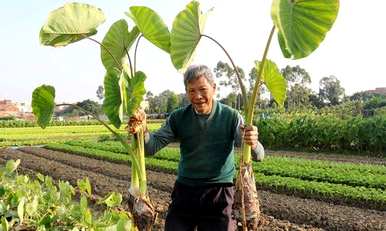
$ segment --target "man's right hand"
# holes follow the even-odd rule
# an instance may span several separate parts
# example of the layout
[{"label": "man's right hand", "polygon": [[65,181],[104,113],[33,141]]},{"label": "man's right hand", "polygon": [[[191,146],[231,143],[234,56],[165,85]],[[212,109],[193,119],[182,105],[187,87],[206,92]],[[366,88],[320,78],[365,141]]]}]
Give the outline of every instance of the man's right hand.
[{"label": "man's right hand", "polygon": [[127,125],[128,131],[132,134],[136,134],[142,127],[145,131],[146,129],[146,114],[143,109],[139,109],[129,118],[128,127]]}]

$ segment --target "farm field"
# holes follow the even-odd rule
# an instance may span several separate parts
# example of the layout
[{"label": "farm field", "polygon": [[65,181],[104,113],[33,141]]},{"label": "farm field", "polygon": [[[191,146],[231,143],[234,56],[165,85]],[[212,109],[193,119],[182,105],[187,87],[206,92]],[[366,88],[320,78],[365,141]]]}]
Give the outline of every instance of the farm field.
[{"label": "farm field", "polygon": [[[32,127],[10,128],[0,128],[0,147],[12,146],[29,145],[34,145],[45,144],[51,142],[61,142],[70,140],[89,139],[94,139],[102,135],[109,135],[111,134],[104,126],[100,125],[85,125],[81,126],[50,126],[43,130],[39,127]],[[161,123],[149,123],[148,126],[149,130],[153,130],[159,128],[161,125]],[[120,133],[126,133],[123,126],[117,131]]]},{"label": "farm field", "polygon": [[[386,170],[385,163],[381,159],[347,158],[345,163],[327,160],[337,156],[319,155],[320,160],[313,160],[308,158],[314,158],[312,154],[304,153],[269,151],[269,156],[264,162],[254,164],[255,174],[263,213],[266,221],[263,230],[386,230]],[[126,196],[130,180],[130,171],[127,165],[127,156],[118,143],[110,141],[105,142],[85,141],[68,141],[64,143],[47,145],[46,148],[26,147],[15,149],[2,148],[0,152],[0,162],[10,159],[21,159],[21,169],[27,173],[38,172],[51,176],[55,179],[67,180],[74,184],[78,178],[89,177],[94,189],[94,193],[102,196],[110,191],[117,191]],[[147,163],[150,195],[160,213],[157,225],[154,229],[158,230],[162,229],[170,194],[174,183],[178,158],[178,149],[173,146],[165,149],[155,156],[146,159]],[[345,156],[341,156],[339,161],[343,161]],[[369,164],[357,164],[362,162]]]},{"label": "farm field", "polygon": [[[170,203],[176,204],[176,213],[190,216],[178,219],[169,229],[178,231],[189,222],[186,218],[200,219],[194,230],[209,229],[218,230],[220,225],[207,218],[220,218],[217,213],[232,210],[239,230],[290,231],[386,231],[386,88],[380,78],[382,63],[376,62],[382,41],[366,42],[368,54],[359,52],[360,57],[376,57],[362,60],[355,66],[355,58],[339,42],[351,48],[363,43],[344,23],[350,8],[336,0],[297,1],[275,0],[269,5],[256,5],[254,1],[220,7],[210,6],[201,7],[200,1],[192,0],[182,8],[181,2],[168,3],[167,12],[150,2],[147,6],[114,4],[114,9],[97,1],[64,3],[60,8],[53,4],[41,5],[39,15],[48,13],[45,22],[30,20],[29,25],[35,32],[18,29],[16,35],[25,41],[24,54],[33,54],[31,68],[18,68],[18,63],[11,59],[4,60],[18,73],[4,83],[4,99],[0,99],[0,231],[17,230],[91,230],[122,231],[163,230]],[[47,55],[36,42],[38,34],[40,46],[65,47],[73,43],[91,43],[100,54],[78,47],[68,56],[58,49]],[[165,129],[149,140],[157,151],[160,145],[166,146],[155,155],[146,156],[147,131],[157,130],[166,120]],[[233,207],[223,208],[232,193],[209,182],[232,182],[231,171],[235,167]],[[24,28],[17,21],[20,5],[8,3],[6,16],[14,22],[13,28]],[[177,175],[202,187],[186,187],[187,193],[180,194],[174,187]],[[255,157],[251,151],[259,140],[267,153],[263,161],[251,161]],[[319,48],[326,50],[318,53],[320,65],[313,65],[314,58],[295,65],[296,60],[306,58]],[[255,7],[269,13],[272,22],[262,21]],[[235,25],[223,30],[210,31],[216,23]],[[164,56],[147,52],[149,44],[156,47]],[[29,82],[21,79],[31,75],[42,77]],[[99,30],[100,25],[115,20],[106,30]],[[122,7],[126,18],[112,13]],[[6,49],[21,46],[9,40]],[[349,16],[347,23],[364,24]],[[383,15],[373,7],[363,11]],[[233,145],[241,140],[242,146],[236,148],[233,156]],[[182,81],[186,93],[176,92],[180,87]],[[94,76],[103,77],[103,81],[96,84]],[[96,71],[96,65],[101,66],[105,72]],[[92,100],[90,93],[96,94],[98,101]],[[60,66],[42,64],[53,64],[52,56]],[[241,48],[231,52],[228,46]],[[258,147],[258,159],[264,151]],[[97,65],[92,56],[101,58]],[[166,54],[169,65],[162,62]],[[184,195],[190,203],[182,203]],[[182,74],[179,82],[173,78]],[[103,8],[109,9],[109,15],[105,14]],[[265,49],[255,47],[261,43]],[[215,8],[216,14],[208,14]],[[211,21],[212,26],[204,26]],[[27,99],[25,93],[33,97]]]}]

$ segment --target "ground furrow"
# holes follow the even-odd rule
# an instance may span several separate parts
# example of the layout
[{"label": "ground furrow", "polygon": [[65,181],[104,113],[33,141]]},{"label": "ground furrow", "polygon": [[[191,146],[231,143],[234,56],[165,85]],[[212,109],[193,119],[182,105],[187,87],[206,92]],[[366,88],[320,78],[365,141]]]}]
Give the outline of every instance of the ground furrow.
[{"label": "ground furrow", "polygon": [[[85,157],[77,155],[70,155],[70,157],[68,153],[40,148],[25,147],[17,150],[21,150],[20,151],[51,160],[52,160],[81,169],[105,175],[111,177],[113,177],[119,180],[124,180],[130,183],[130,177],[131,173],[130,169],[129,164],[122,164],[112,163],[104,160],[102,165],[101,160]],[[176,179],[175,175],[170,174],[166,173],[162,173],[155,171],[147,170],[147,179],[150,186],[160,190],[170,192],[172,191],[172,187]]]}]

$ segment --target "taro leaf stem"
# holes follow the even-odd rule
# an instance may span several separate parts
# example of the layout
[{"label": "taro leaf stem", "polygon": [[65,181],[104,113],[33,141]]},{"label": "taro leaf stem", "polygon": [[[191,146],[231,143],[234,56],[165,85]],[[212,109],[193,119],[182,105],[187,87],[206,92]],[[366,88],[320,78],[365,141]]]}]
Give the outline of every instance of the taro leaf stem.
[{"label": "taro leaf stem", "polygon": [[235,71],[242,93],[244,106],[245,105],[248,105],[248,101],[245,87],[242,81],[240,73],[239,73],[238,69],[229,54],[226,50],[218,41],[211,37],[207,35],[202,34],[201,36],[209,39],[216,43],[224,52],[230,61]]},{"label": "taro leaf stem", "polygon": [[[259,70],[257,75],[255,84],[251,98],[249,102],[249,106],[247,108],[246,113],[247,111],[245,124],[248,125],[252,125],[255,106],[257,98],[260,94],[260,87],[262,83],[261,79],[264,67],[265,62],[267,58],[268,51],[272,40],[275,29],[275,26],[273,26],[269,35],[261,62],[259,66]],[[242,143],[242,161],[245,163],[250,163],[251,159],[251,147],[243,142]]]},{"label": "taro leaf stem", "polygon": [[139,170],[138,168],[139,174],[139,188],[141,196],[145,196],[147,192],[147,182],[146,175],[145,160],[144,141],[144,129],[142,126],[141,128],[137,134],[136,138],[138,146],[137,147],[138,156],[137,154],[139,165]]},{"label": "taro leaf stem", "polygon": [[144,36],[143,35],[142,33],[138,38],[136,42],[136,44],[134,52],[134,72],[136,72],[136,63],[137,51],[140,39]]},{"label": "taro leaf stem", "polygon": [[134,77],[135,69],[133,71],[133,67],[132,63],[131,58],[127,49],[126,47],[125,50],[125,51],[127,55],[129,63],[130,69],[131,77]]},{"label": "taro leaf stem", "polygon": [[88,37],[86,38],[98,44],[106,50],[113,59],[117,66],[120,67],[121,67],[120,61],[119,63],[115,56],[112,55],[111,51],[100,42],[90,37]]}]

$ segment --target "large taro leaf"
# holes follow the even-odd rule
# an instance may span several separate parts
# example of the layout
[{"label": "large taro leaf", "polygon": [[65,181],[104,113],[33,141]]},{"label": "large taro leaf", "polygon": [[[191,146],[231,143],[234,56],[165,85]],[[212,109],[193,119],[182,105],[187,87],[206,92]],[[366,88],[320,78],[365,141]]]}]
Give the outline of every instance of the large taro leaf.
[{"label": "large taro leaf", "polygon": [[207,14],[202,14],[199,8],[199,2],[193,1],[187,5],[185,9],[178,14],[174,20],[171,32],[170,39],[171,44],[170,49],[171,59],[176,69],[183,71],[189,65],[193,58],[195,49],[197,46],[201,37],[202,32],[203,32]]},{"label": "large taro leaf", "polygon": [[101,9],[95,7],[87,4],[79,3],[68,3],[63,6],[53,11],[49,14],[48,19],[41,29],[40,34],[40,41],[43,45],[56,46],[64,46],[82,39],[93,35],[97,33],[96,28],[105,21],[105,17]]},{"label": "large taro leaf", "polygon": [[[283,107],[286,96],[286,81],[285,79],[280,72],[276,64],[270,60],[266,60],[264,66],[264,68],[262,74],[261,79],[270,92],[276,102],[279,106],[279,107]],[[260,62],[256,62],[256,68],[257,72],[259,70]]]},{"label": "large taro leaf", "polygon": [[114,23],[110,28],[106,34],[102,42],[101,51],[101,59],[103,64],[107,70],[116,68],[121,70],[126,62],[127,57],[126,56],[127,52],[138,36],[139,32],[137,27],[133,27],[131,32],[128,31],[128,26],[125,20],[121,19]]},{"label": "large taro leaf", "polygon": [[104,81],[105,92],[103,106],[103,110],[106,114],[112,124],[117,128],[119,128],[123,120],[123,115],[131,116],[140,105],[143,99],[144,94],[146,93],[144,85],[144,82],[146,78],[145,74],[142,72],[136,72],[133,77],[129,77],[125,71],[118,72],[117,70],[111,70],[106,73]]},{"label": "large taro leaf", "polygon": [[55,100],[55,91],[54,87],[47,85],[43,85],[39,87],[38,87],[33,91],[32,98],[32,104],[31,102],[33,113],[37,119],[37,123],[41,128],[45,128],[49,123],[53,114],[54,109],[55,105],[54,98]]},{"label": "large taro leaf", "polygon": [[314,51],[324,39],[327,33],[331,28],[337,16],[339,7],[339,0],[309,0],[305,1],[295,0],[273,0],[271,14],[275,26],[278,30],[278,36],[279,42],[283,55],[287,58],[298,59],[306,57]]},{"label": "large taro leaf", "polygon": [[129,82],[128,93],[128,102],[126,106],[126,112],[128,116],[129,116],[133,115],[135,111],[139,108],[144,96],[146,92],[144,84],[146,77],[146,76],[143,72],[139,71],[137,71],[133,77],[129,79],[128,84]]},{"label": "large taro leaf", "polygon": [[126,13],[135,23],[145,38],[155,45],[168,53],[169,53],[170,49],[170,34],[168,28],[159,15],[151,9],[147,7],[141,6],[131,6],[130,9],[130,13]]},{"label": "large taro leaf", "polygon": [[119,82],[119,75],[120,73],[116,70],[111,70],[111,69],[106,72],[106,74],[104,78],[104,98],[103,105],[102,107],[104,112],[107,116],[109,120],[116,128],[120,128],[121,122],[122,122],[119,116],[119,111],[121,104],[121,100]]}]

